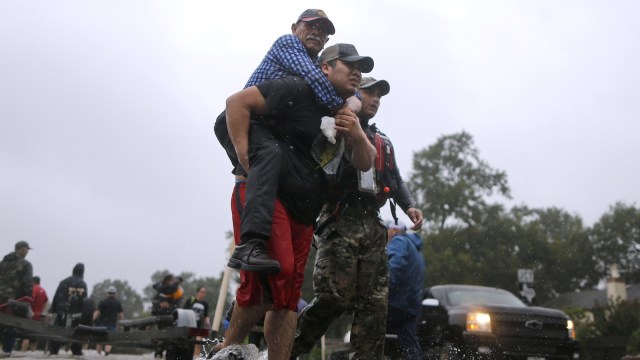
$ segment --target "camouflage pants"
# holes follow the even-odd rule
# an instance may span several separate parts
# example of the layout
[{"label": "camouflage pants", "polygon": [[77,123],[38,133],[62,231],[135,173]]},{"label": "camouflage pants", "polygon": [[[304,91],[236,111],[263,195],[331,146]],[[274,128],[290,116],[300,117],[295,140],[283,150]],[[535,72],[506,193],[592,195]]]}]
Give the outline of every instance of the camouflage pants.
[{"label": "camouflage pants", "polygon": [[[317,250],[313,279],[315,298],[299,316],[297,333],[294,345],[293,355],[308,352],[322,336],[333,321],[345,312],[353,312],[354,317],[351,332],[351,343],[355,351],[354,359],[383,359],[386,323],[388,285],[388,270],[386,248],[386,229],[376,213],[364,213],[357,209],[347,209],[337,220],[333,219],[323,225],[321,231],[315,239]],[[328,216],[322,213],[320,219]]]}]

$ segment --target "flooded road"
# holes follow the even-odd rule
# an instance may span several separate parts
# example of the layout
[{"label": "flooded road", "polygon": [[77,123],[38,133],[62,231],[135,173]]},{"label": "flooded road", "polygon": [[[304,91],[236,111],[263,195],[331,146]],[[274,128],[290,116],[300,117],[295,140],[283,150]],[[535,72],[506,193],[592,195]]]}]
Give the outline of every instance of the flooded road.
[{"label": "flooded road", "polygon": [[100,355],[93,350],[84,350],[82,356],[73,356],[70,351],[69,353],[62,351],[57,355],[52,355],[46,354],[42,351],[30,351],[26,352],[18,351],[14,351],[9,359],[36,360],[36,359],[40,360],[45,359],[49,360],[62,359],[69,359],[80,360],[84,359],[91,360],[96,360],[100,359],[109,360],[150,360],[154,359],[152,349],[148,354],[134,355],[116,354],[112,353],[108,356]]}]

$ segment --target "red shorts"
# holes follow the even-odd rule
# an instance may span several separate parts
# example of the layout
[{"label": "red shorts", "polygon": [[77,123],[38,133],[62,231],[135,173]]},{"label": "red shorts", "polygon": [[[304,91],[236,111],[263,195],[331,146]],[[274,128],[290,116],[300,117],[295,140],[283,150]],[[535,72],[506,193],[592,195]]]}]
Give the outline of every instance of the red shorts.
[{"label": "red shorts", "polygon": [[[267,276],[274,307],[275,310],[284,309],[296,311],[301,292],[301,288],[304,278],[304,269],[307,261],[313,234],[313,226],[300,224],[292,219],[280,201],[276,199],[273,216],[271,237],[267,242],[268,251],[269,255],[280,263],[280,273]],[[244,307],[259,305],[263,299],[263,289],[257,272],[240,271],[241,282],[236,294],[236,301],[239,306]],[[246,182],[237,182],[231,200],[234,240],[237,246],[240,242],[240,235],[241,211],[238,207],[236,197],[240,196],[240,206],[244,205]]]}]

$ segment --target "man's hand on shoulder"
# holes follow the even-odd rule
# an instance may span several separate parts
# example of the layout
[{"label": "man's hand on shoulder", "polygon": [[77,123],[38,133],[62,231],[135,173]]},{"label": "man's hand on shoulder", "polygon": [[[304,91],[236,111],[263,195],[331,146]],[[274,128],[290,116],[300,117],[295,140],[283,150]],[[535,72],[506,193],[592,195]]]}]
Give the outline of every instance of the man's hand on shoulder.
[{"label": "man's hand on shoulder", "polygon": [[407,215],[413,223],[414,224],[411,229],[415,231],[417,231],[421,229],[423,225],[423,220],[424,222],[423,216],[420,210],[416,208],[409,208],[406,212]]}]

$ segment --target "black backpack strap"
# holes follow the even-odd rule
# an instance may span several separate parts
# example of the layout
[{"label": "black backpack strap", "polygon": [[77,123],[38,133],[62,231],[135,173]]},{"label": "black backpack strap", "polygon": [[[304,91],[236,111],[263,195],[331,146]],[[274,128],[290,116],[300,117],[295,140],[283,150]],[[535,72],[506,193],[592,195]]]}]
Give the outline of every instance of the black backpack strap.
[{"label": "black backpack strap", "polygon": [[395,223],[395,225],[398,225],[398,218],[396,214],[396,207],[397,205],[395,201],[391,198],[389,200],[391,213]]}]

